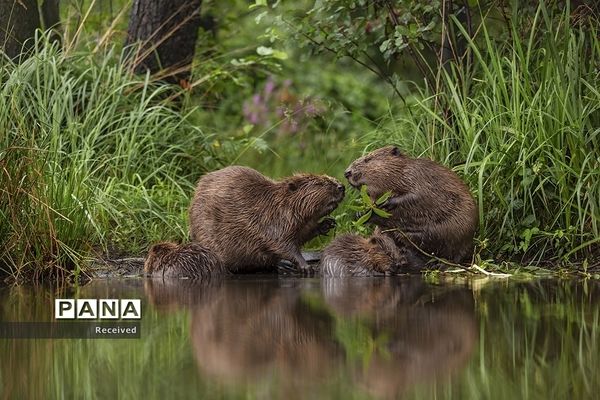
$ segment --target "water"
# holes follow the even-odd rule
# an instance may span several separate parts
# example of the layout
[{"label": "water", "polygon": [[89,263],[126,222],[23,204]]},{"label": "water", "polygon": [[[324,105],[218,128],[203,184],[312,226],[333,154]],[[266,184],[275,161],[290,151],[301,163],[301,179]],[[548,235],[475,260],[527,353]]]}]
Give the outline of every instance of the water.
[{"label": "water", "polygon": [[116,399],[211,398],[304,399],[328,398],[339,399],[397,398],[420,399],[575,399],[598,398],[600,391],[600,283],[548,280],[525,282],[501,282],[457,279],[453,282],[429,282],[420,277],[407,278],[303,279],[253,276],[197,285],[186,281],[166,284],[155,280],[102,280],[80,288],[0,287],[0,319],[4,321],[52,321],[53,297],[106,298],[141,298],[143,306],[142,339],[117,340],[51,339],[20,340],[0,339],[0,391],[2,399]]}]

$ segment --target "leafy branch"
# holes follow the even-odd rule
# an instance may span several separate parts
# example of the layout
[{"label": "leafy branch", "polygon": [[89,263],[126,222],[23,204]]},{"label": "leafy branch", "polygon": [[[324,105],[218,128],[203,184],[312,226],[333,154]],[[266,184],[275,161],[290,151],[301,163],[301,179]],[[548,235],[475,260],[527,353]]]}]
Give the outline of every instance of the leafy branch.
[{"label": "leafy branch", "polygon": [[373,201],[368,194],[366,185],[363,185],[360,191],[359,204],[348,206],[353,210],[360,214],[362,216],[353,224],[357,227],[363,226],[372,216],[374,214],[383,218],[389,218],[392,214],[380,208],[391,197],[392,193],[391,191],[386,192],[377,199]]}]

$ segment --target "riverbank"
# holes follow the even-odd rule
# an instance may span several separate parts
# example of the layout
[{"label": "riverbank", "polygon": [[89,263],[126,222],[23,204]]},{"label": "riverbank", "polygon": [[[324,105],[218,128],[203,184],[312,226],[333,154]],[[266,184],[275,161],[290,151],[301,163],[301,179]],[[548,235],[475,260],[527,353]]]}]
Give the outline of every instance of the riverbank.
[{"label": "riverbank", "polygon": [[[130,72],[117,45],[91,46],[91,39],[81,36],[78,46],[62,47],[40,34],[30,56],[19,63],[0,58],[0,270],[18,280],[63,279],[84,274],[89,260],[112,254],[144,254],[152,243],[166,240],[187,241],[187,208],[196,182],[203,173],[234,163],[251,166],[268,176],[279,177],[299,171],[326,173],[342,180],[346,166],[365,151],[393,142],[412,156],[431,158],[453,169],[466,181],[478,202],[480,220],[473,263],[489,271],[536,273],[543,266],[559,273],[596,274],[600,253],[600,77],[596,67],[600,62],[600,43],[592,24],[572,23],[570,13],[549,11],[540,5],[524,30],[517,15],[507,23],[517,34],[502,41],[491,39],[485,23],[478,38],[467,43],[474,60],[466,75],[459,65],[439,72],[440,87],[416,87],[401,101],[377,84],[344,62],[314,58],[307,70],[286,69],[295,79],[323,96],[301,96],[283,76],[261,75],[260,80],[248,69],[241,96],[232,96],[213,110],[191,91]],[[368,233],[369,228],[356,226],[350,206],[358,195],[349,189],[346,199],[335,212],[336,235],[346,232]],[[323,249],[331,235],[309,243],[308,248]],[[317,70],[326,81],[320,86],[307,78]],[[238,88],[232,85],[213,95],[233,92]],[[261,123],[248,121],[255,113],[262,115]],[[295,118],[299,112],[310,105],[311,113]]]}]

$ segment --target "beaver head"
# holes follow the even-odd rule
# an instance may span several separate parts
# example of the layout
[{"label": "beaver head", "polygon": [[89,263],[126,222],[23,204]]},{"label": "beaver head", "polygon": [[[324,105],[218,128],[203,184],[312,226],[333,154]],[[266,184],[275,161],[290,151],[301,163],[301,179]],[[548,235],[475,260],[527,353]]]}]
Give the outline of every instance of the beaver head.
[{"label": "beaver head", "polygon": [[375,150],[356,160],[347,168],[344,174],[350,184],[355,188],[359,188],[363,185],[367,186],[369,195],[373,198],[377,198],[387,191],[394,190],[390,183],[398,179],[398,176],[401,172],[409,158],[401,152],[399,148],[395,146],[387,146],[382,148]]},{"label": "beaver head", "polygon": [[394,242],[390,237],[376,233],[368,239],[368,250],[366,254],[370,263],[372,264],[375,270],[387,274],[392,274],[398,272],[400,259],[400,254],[398,249]]},{"label": "beaver head", "polygon": [[144,265],[144,269],[146,273],[151,273],[159,266],[163,263],[163,259],[167,256],[172,254],[180,247],[176,244],[171,242],[161,242],[153,245],[148,252]]},{"label": "beaver head", "polygon": [[332,212],[344,198],[345,190],[344,186],[336,179],[325,175],[303,174],[296,174],[280,182],[285,189],[290,204],[296,215],[302,219],[311,219],[315,217],[320,218],[325,216]]}]

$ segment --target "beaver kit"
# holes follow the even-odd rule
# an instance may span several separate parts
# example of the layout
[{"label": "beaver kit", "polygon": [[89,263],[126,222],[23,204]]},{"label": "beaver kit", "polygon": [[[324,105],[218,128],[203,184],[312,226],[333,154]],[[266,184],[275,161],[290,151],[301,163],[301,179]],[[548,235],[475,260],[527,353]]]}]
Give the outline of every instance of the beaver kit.
[{"label": "beaver kit", "polygon": [[334,239],[324,250],[320,261],[319,268],[321,275],[330,277],[391,275],[398,272],[399,267],[403,264],[400,251],[391,238],[376,232],[372,237],[366,238],[353,234],[344,234]]},{"label": "beaver kit", "polygon": [[222,263],[213,252],[197,243],[189,243],[180,245],[168,242],[164,242],[153,245],[150,249],[144,263],[144,271],[147,276],[165,278],[180,278],[203,279],[213,276],[219,276],[228,273]]}]

